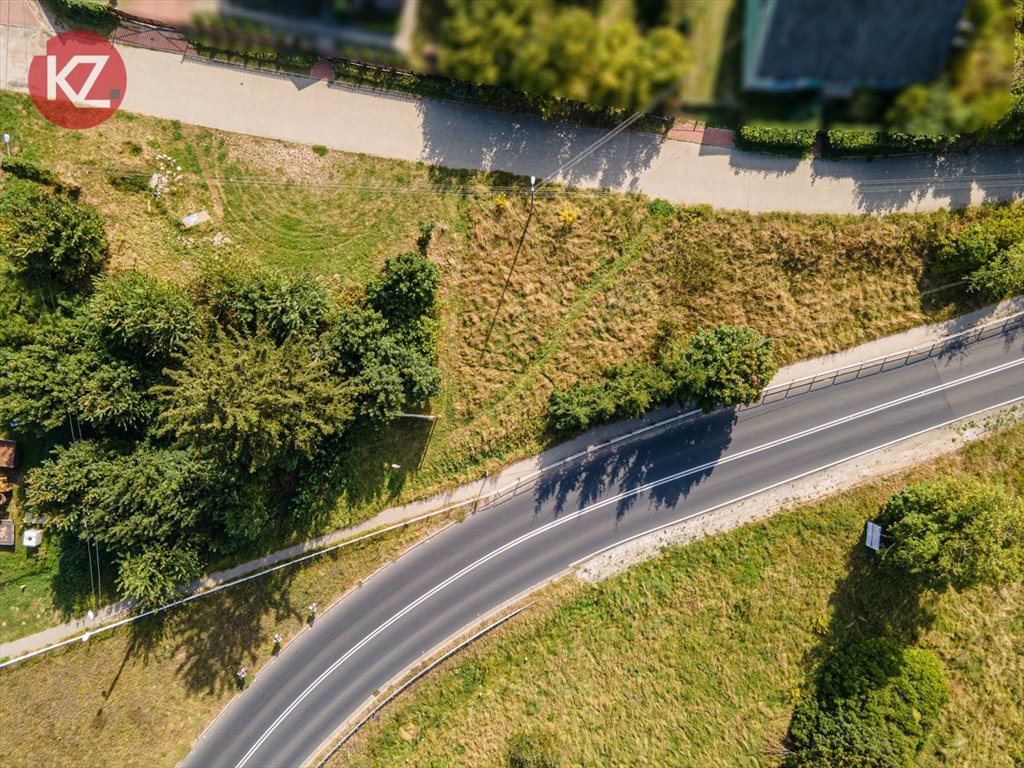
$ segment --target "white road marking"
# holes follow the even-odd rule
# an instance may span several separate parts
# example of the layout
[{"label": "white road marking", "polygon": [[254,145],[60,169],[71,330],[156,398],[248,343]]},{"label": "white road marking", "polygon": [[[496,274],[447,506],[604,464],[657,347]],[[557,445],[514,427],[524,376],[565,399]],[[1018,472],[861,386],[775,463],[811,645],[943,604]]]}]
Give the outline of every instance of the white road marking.
[{"label": "white road marking", "polygon": [[[894,407],[1024,364],[1024,359],[1018,359],[938,385],[793,434],[665,477],[626,491],[548,523],[505,544],[480,558],[446,579],[403,608],[358,642],[316,678],[274,721],[256,741],[237,764],[235,768],[243,768],[255,753],[297,706],[329,676],[366,645],[392,625],[424,602],[467,574],[513,548],[550,530],[628,497],[639,495],[654,488],[722,464],[731,462],[873,414]],[[766,490],[820,470],[820,468],[773,485]]]}]

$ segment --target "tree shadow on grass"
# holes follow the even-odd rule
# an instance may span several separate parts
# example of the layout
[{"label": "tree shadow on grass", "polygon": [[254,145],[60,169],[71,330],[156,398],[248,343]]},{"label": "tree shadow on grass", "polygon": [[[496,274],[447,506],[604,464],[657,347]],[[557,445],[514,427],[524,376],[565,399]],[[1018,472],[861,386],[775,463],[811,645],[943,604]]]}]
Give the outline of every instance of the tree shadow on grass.
[{"label": "tree shadow on grass", "polygon": [[[714,470],[714,465],[731,442],[731,432],[737,416],[734,409],[722,409],[714,413],[683,421],[645,439],[628,440],[617,446],[598,451],[594,455],[545,473],[535,487],[535,514],[549,507],[555,517],[567,512],[577,511],[593,504],[610,494],[627,492],[649,483],[680,475],[677,479],[654,487],[648,492],[655,505],[673,507]],[[615,502],[616,520],[621,519],[643,494],[630,494]]]},{"label": "tree shadow on grass", "polygon": [[851,547],[847,557],[846,576],[838,581],[829,602],[832,612],[831,621],[823,631],[821,641],[809,651],[803,662],[808,679],[815,679],[822,663],[833,653],[865,639],[883,637],[903,646],[914,646],[935,620],[935,595],[910,576],[896,572],[884,571],[880,568],[879,554],[868,549],[859,538]]},{"label": "tree shadow on grass", "polygon": [[267,616],[272,617],[272,623],[301,620],[307,610],[290,597],[292,583],[298,573],[297,568],[287,568],[205,597],[138,624],[145,624],[136,650],[143,653],[167,638],[172,638],[173,646],[171,653],[178,660],[177,673],[189,692],[218,695],[236,686],[235,672],[242,667],[253,665],[270,651],[271,646],[263,635],[263,625]]}]

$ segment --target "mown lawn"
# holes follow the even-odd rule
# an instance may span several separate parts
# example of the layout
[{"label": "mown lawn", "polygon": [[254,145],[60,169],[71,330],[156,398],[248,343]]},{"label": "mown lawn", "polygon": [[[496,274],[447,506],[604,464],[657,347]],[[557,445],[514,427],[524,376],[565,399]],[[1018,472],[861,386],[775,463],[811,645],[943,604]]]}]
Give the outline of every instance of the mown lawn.
[{"label": "mown lawn", "polygon": [[965,473],[990,478],[1024,494],[1024,426],[1017,426],[928,465],[685,547],[668,550],[659,558],[598,585],[558,584],[534,607],[428,676],[336,756],[330,766],[502,766],[509,739],[517,733],[550,733],[563,758],[563,766],[693,765],[730,767],[776,765],[794,704],[829,647],[855,639],[886,634],[933,649],[941,658],[950,682],[951,699],[918,764],[924,766],[1018,767],[1024,759],[1024,585],[949,594],[919,604],[909,595],[887,592],[861,542],[863,526],[887,496],[911,481],[946,473]]},{"label": "mown lawn", "polygon": [[[942,281],[927,271],[927,250],[935,234],[958,224],[961,215],[853,216],[754,215],[695,207],[657,216],[639,196],[555,192],[540,197],[505,297],[501,292],[527,218],[527,188],[522,179],[431,168],[418,164],[331,152],[321,156],[308,147],[220,132],[122,113],[88,133],[61,130],[42,120],[27,97],[6,93],[0,104],[0,123],[11,133],[15,152],[45,164],[82,187],[82,197],[108,217],[113,269],[135,267],[170,279],[184,280],[199,254],[236,252],[253,255],[284,269],[306,269],[343,288],[358,289],[388,256],[413,248],[433,222],[428,253],[440,264],[442,391],[432,404],[437,423],[400,419],[384,430],[355,438],[348,480],[326,529],[363,521],[381,508],[450,487],[551,445],[544,415],[551,389],[600,374],[609,365],[648,357],[659,338],[682,337],[720,321],[747,323],[777,339],[782,363],[839,349],[971,308],[971,299],[953,290],[922,298],[922,292]],[[19,593],[24,565],[0,552],[0,627],[14,637],[74,611],[46,597],[44,569],[32,576],[40,585]],[[163,152],[182,167],[182,179],[160,200],[130,187],[148,179]],[[182,215],[206,209],[213,221],[188,231],[178,224]],[[290,542],[265,541],[267,551]]]},{"label": "mown lawn", "polygon": [[145,768],[176,765],[205,727],[236,693],[235,672],[244,665],[252,676],[273,658],[273,635],[280,632],[287,644],[305,625],[309,602],[318,601],[322,610],[368,575],[447,520],[439,518],[393,531],[214,595],[37,658],[0,670],[0,717],[4,732],[0,763],[7,768],[109,766]]}]

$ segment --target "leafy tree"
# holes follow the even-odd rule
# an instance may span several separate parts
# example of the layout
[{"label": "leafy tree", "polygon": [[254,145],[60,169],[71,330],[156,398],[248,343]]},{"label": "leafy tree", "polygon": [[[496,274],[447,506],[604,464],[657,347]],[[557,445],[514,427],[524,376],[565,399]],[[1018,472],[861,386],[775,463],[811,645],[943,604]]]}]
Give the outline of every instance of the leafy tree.
[{"label": "leafy tree", "polygon": [[677,398],[681,401],[693,401],[707,413],[722,405],[726,407],[756,402],[776,371],[772,341],[751,328],[720,324],[714,330],[697,332],[688,345],[669,366],[677,383]]},{"label": "leafy tree", "polygon": [[997,585],[1024,577],[1024,503],[998,486],[965,476],[956,478],[942,478],[913,485],[889,498],[878,520],[894,543],[885,550],[881,562],[886,567],[905,571],[919,578],[932,587],[940,589],[950,586],[961,590],[979,584]]},{"label": "leafy tree", "polygon": [[119,561],[117,583],[120,594],[128,598],[134,598],[144,607],[158,606],[172,599],[177,589],[201,575],[201,563],[194,549],[186,546],[173,546],[166,544],[158,544],[150,547],[137,554],[127,555]]},{"label": "leafy tree", "polygon": [[388,421],[408,405],[421,405],[440,391],[441,372],[424,354],[393,336],[385,336],[362,358],[362,369],[354,381],[361,394],[360,412],[378,422]]},{"label": "leafy tree", "polygon": [[438,267],[423,254],[416,252],[406,252],[396,257],[387,259],[381,274],[367,285],[368,305],[383,317],[391,330],[397,332],[417,325],[423,318],[432,317],[436,310],[436,293],[440,279]]},{"label": "leafy tree", "polygon": [[201,260],[188,286],[197,303],[208,308],[223,327],[251,333],[263,328],[279,343],[295,332],[315,336],[320,332],[330,309],[330,300],[322,285],[309,275],[287,276],[252,259],[233,257]]},{"label": "leafy tree", "polygon": [[300,460],[313,458],[325,438],[343,432],[353,416],[353,392],[350,385],[331,378],[324,362],[313,360],[308,346],[293,335],[278,346],[265,332],[253,335],[219,331],[211,341],[194,341],[179,358],[181,367],[166,371],[170,383],[153,388],[163,407],[160,434],[173,436],[177,445],[193,447],[200,455],[214,460],[222,466],[238,465],[253,473],[265,468],[294,469]]},{"label": "leafy tree", "polygon": [[330,364],[332,369],[337,375],[345,377],[355,377],[362,371],[364,358],[374,350],[388,333],[388,323],[378,311],[367,306],[359,305],[345,305],[330,315],[328,330],[321,335],[317,343],[317,350]]},{"label": "leafy tree", "polygon": [[80,531],[83,512],[94,503],[95,490],[101,486],[107,474],[112,454],[98,443],[90,440],[81,440],[66,446],[57,446],[52,456],[27,472],[25,478],[25,500],[26,510],[33,515],[46,518],[49,524],[60,530],[75,533]]},{"label": "leafy tree", "polygon": [[67,287],[76,287],[101,270],[108,258],[108,245],[102,219],[93,207],[80,204],[65,195],[43,193],[36,188],[18,185],[11,194],[0,195],[0,246],[0,257],[7,259],[17,272],[34,280],[52,281]]},{"label": "leafy tree", "polygon": [[557,768],[562,764],[557,749],[551,736],[545,733],[528,734],[523,733],[513,736],[509,743],[507,753],[507,768]]},{"label": "leafy tree", "polygon": [[784,763],[790,768],[839,768],[871,765],[881,768],[904,768],[911,765],[948,699],[947,685],[940,661],[932,652],[921,649],[906,648],[886,639],[877,638],[862,641],[833,654],[823,666],[816,696],[801,699],[795,710],[789,731],[792,753]]},{"label": "leafy tree", "polygon": [[98,427],[126,431],[139,427],[152,416],[152,402],[146,395],[146,388],[136,370],[98,349],[90,325],[77,315],[73,317],[53,317],[50,322],[36,326],[33,339],[18,350],[0,349],[0,363],[9,373],[0,379],[0,418],[6,424],[17,424],[19,429],[32,431],[39,435],[66,425],[70,416]]},{"label": "leafy tree", "polygon": [[89,300],[86,311],[93,333],[109,352],[132,364],[161,368],[192,339],[201,332],[199,313],[188,294],[172,282],[155,278],[133,270],[104,275],[97,280],[95,291]]},{"label": "leafy tree", "polygon": [[989,262],[970,274],[968,278],[970,289],[996,298],[1000,298],[1012,294],[1024,292],[1024,242],[998,253]]},{"label": "leafy tree", "polygon": [[680,81],[690,56],[683,36],[668,26],[654,27],[644,36],[630,19],[599,20],[591,10],[543,0],[527,3],[508,0],[481,2],[474,0],[448,0],[446,15],[440,29],[439,70],[455,78],[512,87],[538,95],[562,97],[614,107],[642,108],[661,90]]}]

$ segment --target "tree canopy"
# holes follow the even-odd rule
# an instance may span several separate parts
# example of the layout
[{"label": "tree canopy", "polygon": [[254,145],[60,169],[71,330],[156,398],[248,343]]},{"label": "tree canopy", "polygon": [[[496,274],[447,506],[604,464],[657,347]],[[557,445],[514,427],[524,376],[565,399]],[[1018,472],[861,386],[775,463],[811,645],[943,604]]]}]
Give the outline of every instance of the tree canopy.
[{"label": "tree canopy", "polygon": [[513,87],[530,93],[568,98],[600,105],[633,109],[645,107],[662,89],[679,84],[689,62],[689,51],[683,36],[672,27],[656,26],[645,33],[629,18],[599,19],[588,9],[545,0],[524,3],[517,0],[448,0],[440,31],[438,67],[445,74],[458,79]]},{"label": "tree canopy", "polygon": [[749,327],[720,324],[712,330],[701,330],[697,332],[672,365],[675,369],[678,386],[678,399],[683,402],[691,401],[707,412],[722,405],[727,407],[756,402],[777,370],[772,341]]},{"label": "tree canopy", "polygon": [[886,568],[900,569],[921,579],[929,586],[940,589],[950,586],[961,590],[978,584],[997,585],[1024,577],[1024,501],[1010,495],[1001,487],[964,476],[954,478],[942,478],[913,485],[894,495],[887,502],[878,521],[893,543],[884,550],[882,563]]}]

